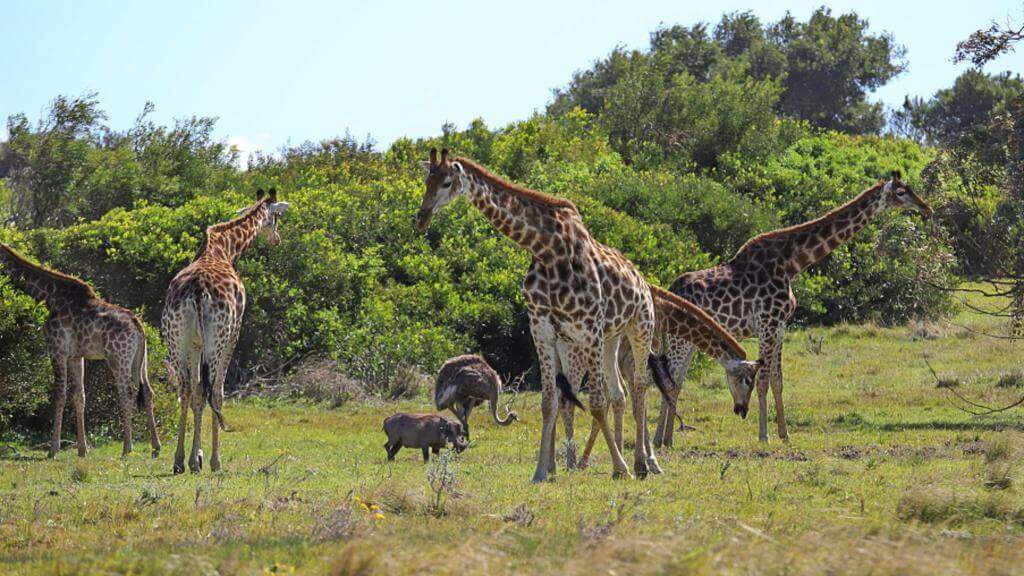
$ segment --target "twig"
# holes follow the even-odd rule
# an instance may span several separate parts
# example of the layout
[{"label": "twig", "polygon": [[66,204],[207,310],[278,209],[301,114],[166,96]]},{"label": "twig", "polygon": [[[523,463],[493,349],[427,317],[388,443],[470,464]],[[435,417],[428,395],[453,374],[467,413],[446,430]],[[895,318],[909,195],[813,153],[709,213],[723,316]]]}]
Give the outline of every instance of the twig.
[{"label": "twig", "polygon": [[[977,411],[957,405],[951,401],[951,405],[960,410],[974,416],[985,416],[1006,411],[1016,407],[1024,403],[1024,396],[1008,405],[1000,407],[991,407],[971,400],[962,395],[955,387],[942,387],[968,406],[981,410]],[[942,382],[935,370],[929,361],[927,354],[922,354],[923,359],[930,372],[937,382]]]}]

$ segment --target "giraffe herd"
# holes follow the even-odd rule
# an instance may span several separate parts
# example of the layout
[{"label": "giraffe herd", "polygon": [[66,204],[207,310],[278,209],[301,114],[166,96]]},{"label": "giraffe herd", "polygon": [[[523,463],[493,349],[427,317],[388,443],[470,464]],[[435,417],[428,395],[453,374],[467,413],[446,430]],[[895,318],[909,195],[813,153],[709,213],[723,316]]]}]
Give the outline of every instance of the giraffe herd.
[{"label": "giraffe herd", "polygon": [[[494,227],[533,256],[522,285],[540,371],[541,389],[541,438],[533,481],[540,482],[554,474],[557,419],[561,415],[567,438],[572,439],[574,406],[583,407],[576,394],[585,389],[593,424],[581,461],[569,450],[566,467],[586,466],[598,434],[602,434],[610,454],[615,478],[661,473],[654,448],[670,445],[679,392],[695,350],[699,349],[718,361],[725,370],[735,413],[745,418],[754,388],[758,391],[759,439],[767,442],[767,391],[772,390],[781,440],[788,440],[782,400],[781,348],[785,325],[795,310],[792,278],[854,235],[874,214],[892,206],[930,215],[932,210],[897,174],[816,220],[753,237],[729,261],[710,269],[683,274],[667,291],[651,284],[621,252],[594,239],[572,202],[508,183],[468,158],[449,158],[448,151],[431,149],[425,182],[425,193],[414,224],[424,232],[437,212],[457,197],[466,197]],[[187,466],[195,474],[203,469],[202,422],[206,404],[212,411],[210,469],[221,469],[219,433],[223,428],[224,379],[239,335],[246,302],[245,288],[233,266],[246,248],[261,234],[272,244],[279,244],[278,219],[289,207],[272,188],[230,221],[209,227],[198,256],[172,279],[166,295],[160,331],[168,350],[168,377],[177,386],[180,409],[173,473],[184,473],[188,408],[193,412],[193,440]],[[146,340],[140,321],[129,311],[101,300],[87,283],[32,263],[0,243],[0,268],[18,287],[47,305],[51,315],[44,328],[54,371],[54,418],[50,458],[60,450],[62,415],[69,381],[77,419],[78,454],[84,457],[87,447],[84,425],[83,359],[104,359],[112,370],[120,399],[125,454],[131,451],[132,389],[137,386],[136,402],[147,411],[153,458],[161,449],[153,414],[153,393],[147,377]],[[635,427],[632,473],[625,460],[621,426],[628,395]],[[648,427],[646,404],[648,377],[663,394],[653,441]],[[737,340],[758,335],[760,359],[751,362]]]}]

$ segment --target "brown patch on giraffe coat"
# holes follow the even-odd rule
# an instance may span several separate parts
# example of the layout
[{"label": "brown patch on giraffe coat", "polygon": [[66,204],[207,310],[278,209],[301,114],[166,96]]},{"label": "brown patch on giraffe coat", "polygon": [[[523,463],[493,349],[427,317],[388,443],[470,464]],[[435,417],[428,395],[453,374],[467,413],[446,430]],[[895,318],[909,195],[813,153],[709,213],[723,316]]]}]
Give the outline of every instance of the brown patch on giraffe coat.
[{"label": "brown patch on giraffe coat", "polygon": [[550,207],[568,208],[577,212],[576,206],[571,201],[526,188],[509,182],[499,177],[469,158],[460,157],[454,160],[473,173],[492,186],[511,192],[519,197]]}]

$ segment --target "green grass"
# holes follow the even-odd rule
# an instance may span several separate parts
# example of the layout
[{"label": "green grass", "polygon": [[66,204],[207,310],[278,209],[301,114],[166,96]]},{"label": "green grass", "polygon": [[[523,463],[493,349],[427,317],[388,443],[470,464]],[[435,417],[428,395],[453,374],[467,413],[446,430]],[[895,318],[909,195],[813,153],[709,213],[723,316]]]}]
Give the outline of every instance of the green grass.
[{"label": "green grass", "polygon": [[[687,383],[682,416],[699,430],[676,438],[676,447],[659,454],[665,473],[642,481],[613,481],[606,449],[600,442],[590,470],[558,473],[553,482],[531,485],[540,425],[537,394],[520,394],[515,407],[523,421],[507,428],[495,427],[479,413],[474,422],[474,444],[455,461],[457,484],[438,508],[418,452],[402,451],[391,466],[385,460],[381,419],[397,410],[429,411],[429,400],[386,406],[349,405],[336,409],[256,401],[234,402],[225,409],[231,432],[223,434],[223,472],[170,476],[173,436],[164,433],[165,451],[155,462],[142,450],[122,461],[118,441],[96,439],[97,449],[82,461],[66,450],[54,462],[21,444],[9,448],[0,462],[0,572],[43,574],[356,573],[662,573],[913,574],[1015,572],[1024,560],[1024,500],[1017,463],[1024,441],[1024,421],[1017,410],[978,419],[953,407],[949,390],[938,389],[921,356],[926,353],[942,380],[957,382],[960,394],[984,403],[1003,404],[1022,392],[1005,381],[1019,366],[1020,346],[1013,341],[988,339],[971,332],[1001,329],[993,320],[964,312],[950,325],[887,328],[856,326],[791,331],[785,349],[786,396],[792,442],[782,446],[774,436],[767,446],[757,444],[756,415],[745,421],[735,417],[718,368]],[[585,437],[590,420],[579,417],[577,441]],[[807,338],[824,336],[820,352]]]}]

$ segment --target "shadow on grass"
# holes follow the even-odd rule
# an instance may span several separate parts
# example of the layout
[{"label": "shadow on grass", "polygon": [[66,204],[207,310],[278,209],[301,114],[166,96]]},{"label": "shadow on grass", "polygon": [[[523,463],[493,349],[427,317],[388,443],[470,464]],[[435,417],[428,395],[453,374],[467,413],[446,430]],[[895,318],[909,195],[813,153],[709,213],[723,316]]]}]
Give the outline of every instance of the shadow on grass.
[{"label": "shadow on grass", "polygon": [[841,429],[854,429],[884,432],[898,432],[922,430],[971,431],[1024,431],[1024,422],[1014,419],[1003,418],[988,420],[961,420],[943,419],[909,422],[899,422],[889,421],[877,422],[869,420],[855,412],[842,414],[832,419],[828,423],[833,427]]}]

